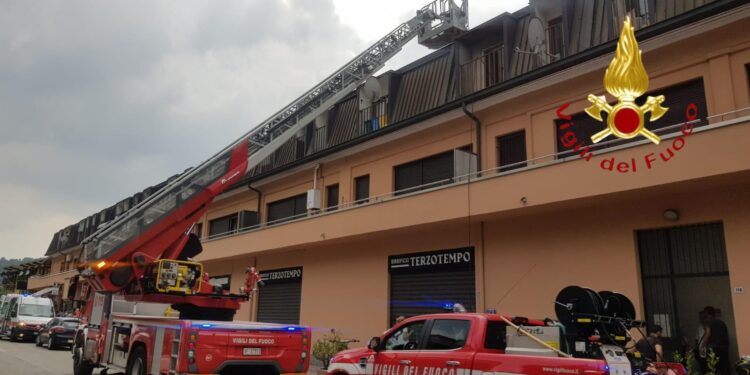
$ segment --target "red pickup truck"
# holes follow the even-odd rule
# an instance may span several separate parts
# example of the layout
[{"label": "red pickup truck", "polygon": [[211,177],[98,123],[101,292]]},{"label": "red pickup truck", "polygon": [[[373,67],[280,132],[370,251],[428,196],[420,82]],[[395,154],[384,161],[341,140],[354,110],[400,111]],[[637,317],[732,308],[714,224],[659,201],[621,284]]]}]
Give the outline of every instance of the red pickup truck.
[{"label": "red pickup truck", "polygon": [[[601,348],[601,359],[562,357],[552,348],[560,348],[560,327],[550,327],[542,321],[519,318],[508,319],[514,324],[542,339],[549,347],[530,343],[530,339],[513,328],[499,315],[470,313],[447,313],[412,317],[391,328],[381,337],[374,337],[368,347],[343,351],[334,356],[327,371],[329,375],[349,375],[362,374],[385,375],[509,375],[513,374],[582,375],[603,375],[607,374],[628,375],[633,374],[633,368],[625,352],[619,346],[605,345]],[[683,366],[671,363],[663,372],[678,375],[686,374]]]}]

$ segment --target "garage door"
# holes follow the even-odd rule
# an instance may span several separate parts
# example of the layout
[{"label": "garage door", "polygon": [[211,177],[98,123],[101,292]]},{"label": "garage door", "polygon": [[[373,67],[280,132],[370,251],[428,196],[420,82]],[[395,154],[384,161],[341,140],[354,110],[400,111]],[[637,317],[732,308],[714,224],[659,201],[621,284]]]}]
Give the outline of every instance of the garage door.
[{"label": "garage door", "polygon": [[463,248],[419,253],[398,255],[389,257],[390,289],[390,320],[392,325],[398,316],[410,317],[416,315],[445,312],[445,306],[451,306],[455,303],[460,303],[469,311],[474,311],[476,306],[475,291],[474,248]]},{"label": "garage door", "polygon": [[258,321],[265,322],[287,324],[299,324],[300,316],[301,293],[302,279],[302,267],[295,267],[261,272],[260,275],[264,285],[259,287],[258,298]]}]

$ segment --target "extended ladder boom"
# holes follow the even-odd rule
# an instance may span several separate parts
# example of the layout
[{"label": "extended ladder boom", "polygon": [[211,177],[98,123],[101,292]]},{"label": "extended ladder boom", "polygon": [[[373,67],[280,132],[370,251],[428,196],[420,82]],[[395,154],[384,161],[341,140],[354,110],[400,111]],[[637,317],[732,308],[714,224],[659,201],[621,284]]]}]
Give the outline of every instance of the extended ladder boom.
[{"label": "extended ladder boom", "polygon": [[[118,290],[125,286],[133,277],[129,270],[135,254],[139,254],[138,263],[145,258],[156,259],[167,256],[177,256],[174,247],[185,246],[185,232],[205,211],[213,198],[256,166],[280,147],[303,127],[354,90],[377,71],[408,42],[417,36],[432,47],[446,44],[452,40],[451,33],[465,31],[468,26],[467,0],[459,7],[451,0],[435,0],[418,11],[415,17],[397,27],[320,83],[209,159],[173,180],[157,193],[95,232],[84,240],[84,259],[102,281],[101,289]],[[121,264],[116,268],[105,267],[112,262]]]}]

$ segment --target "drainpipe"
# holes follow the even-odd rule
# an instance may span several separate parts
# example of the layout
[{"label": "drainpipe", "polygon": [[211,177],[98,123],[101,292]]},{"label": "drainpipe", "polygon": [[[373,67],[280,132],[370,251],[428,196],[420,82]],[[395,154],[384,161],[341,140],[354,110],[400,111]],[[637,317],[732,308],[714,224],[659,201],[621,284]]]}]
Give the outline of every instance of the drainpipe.
[{"label": "drainpipe", "polygon": [[256,211],[258,215],[258,219],[259,223],[260,224],[262,220],[261,211],[261,204],[263,193],[259,190],[251,186],[251,184],[247,184],[248,188],[253,191],[257,193],[258,198]]},{"label": "drainpipe", "polygon": [[477,177],[481,177],[481,173],[478,172],[482,170],[482,140],[481,123],[478,117],[467,108],[467,104],[465,101],[462,105],[462,109],[464,113],[473,121],[475,125],[477,152],[477,167],[478,171],[477,173]]},{"label": "drainpipe", "polygon": [[317,182],[318,172],[321,166],[320,164],[316,164],[314,170],[313,189],[314,190],[318,189],[317,188]]}]

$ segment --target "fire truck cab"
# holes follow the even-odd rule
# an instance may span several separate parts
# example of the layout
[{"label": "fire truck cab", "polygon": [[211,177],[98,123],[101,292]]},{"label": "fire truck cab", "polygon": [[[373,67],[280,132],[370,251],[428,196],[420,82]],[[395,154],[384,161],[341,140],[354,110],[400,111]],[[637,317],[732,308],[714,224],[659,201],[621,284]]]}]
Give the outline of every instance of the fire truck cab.
[{"label": "fire truck cab", "polygon": [[75,375],[90,375],[96,367],[108,371],[123,372],[128,375],[163,374],[231,374],[248,373],[270,375],[306,372],[309,365],[310,329],[301,326],[264,323],[194,320],[165,316],[170,310],[168,304],[138,302],[129,302],[120,296],[103,293],[95,293],[90,321],[77,332],[73,349]]}]

